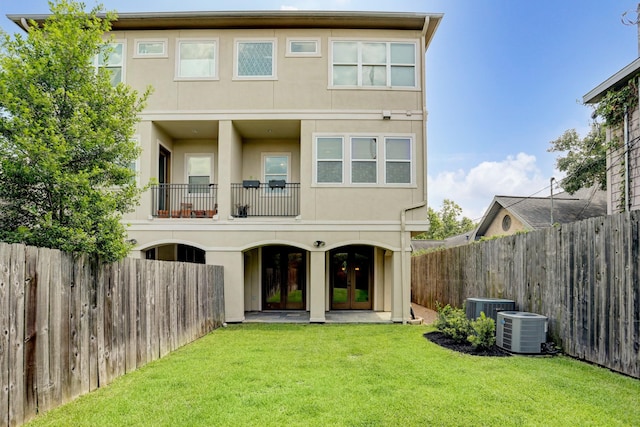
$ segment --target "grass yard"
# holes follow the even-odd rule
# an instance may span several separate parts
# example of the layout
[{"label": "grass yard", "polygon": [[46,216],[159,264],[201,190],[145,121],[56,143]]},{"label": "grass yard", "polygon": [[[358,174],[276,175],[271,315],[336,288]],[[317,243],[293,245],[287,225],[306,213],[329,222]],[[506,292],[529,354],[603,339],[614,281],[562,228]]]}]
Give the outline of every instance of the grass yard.
[{"label": "grass yard", "polygon": [[565,357],[529,357],[523,356],[492,358],[464,355],[439,347],[422,336],[432,327],[393,325],[334,325],[242,324],[220,329],[164,358],[117,380],[112,384],[33,420],[30,426],[382,426],[593,426],[640,425],[640,381]]}]

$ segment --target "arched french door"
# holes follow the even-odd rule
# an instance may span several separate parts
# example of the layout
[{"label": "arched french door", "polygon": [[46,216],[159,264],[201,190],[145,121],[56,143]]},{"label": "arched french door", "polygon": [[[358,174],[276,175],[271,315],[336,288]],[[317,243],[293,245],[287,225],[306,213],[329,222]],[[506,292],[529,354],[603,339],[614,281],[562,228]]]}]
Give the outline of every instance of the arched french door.
[{"label": "arched french door", "polygon": [[373,248],[368,246],[346,246],[330,251],[331,310],[358,309],[370,310],[372,306],[373,295],[372,291],[373,277]]},{"label": "arched french door", "polygon": [[306,252],[298,248],[286,246],[267,246],[262,249],[262,310],[304,310],[306,306]]}]

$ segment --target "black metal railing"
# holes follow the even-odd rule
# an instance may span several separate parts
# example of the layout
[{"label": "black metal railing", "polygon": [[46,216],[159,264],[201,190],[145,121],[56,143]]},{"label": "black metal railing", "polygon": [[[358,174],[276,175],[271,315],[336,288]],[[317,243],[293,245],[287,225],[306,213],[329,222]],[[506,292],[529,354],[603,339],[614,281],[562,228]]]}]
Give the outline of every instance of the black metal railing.
[{"label": "black metal railing", "polygon": [[151,186],[152,204],[152,216],[159,218],[210,218],[217,214],[217,184],[159,184]]},{"label": "black metal railing", "polygon": [[237,218],[252,217],[287,217],[298,216],[300,211],[299,206],[299,201],[300,183],[287,183],[283,180],[273,180],[266,183],[261,183],[256,180],[246,180],[241,183],[231,183],[232,210],[232,215]]}]

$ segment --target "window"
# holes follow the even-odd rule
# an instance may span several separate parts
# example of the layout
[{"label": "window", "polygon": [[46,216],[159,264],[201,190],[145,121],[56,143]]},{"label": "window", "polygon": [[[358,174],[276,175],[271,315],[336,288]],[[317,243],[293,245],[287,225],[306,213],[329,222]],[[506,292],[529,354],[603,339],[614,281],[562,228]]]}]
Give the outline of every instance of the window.
[{"label": "window", "polygon": [[331,80],[334,87],[344,86],[357,87],[416,87],[416,43],[410,42],[378,42],[348,41],[333,41],[332,46],[332,75]]},{"label": "window", "polygon": [[237,41],[236,47],[235,76],[238,78],[255,78],[268,79],[275,78],[275,40],[262,40],[260,41]]},{"label": "window", "polygon": [[276,180],[281,180],[288,181],[289,163],[289,154],[263,154],[264,166],[264,182],[268,183],[269,181]]},{"label": "window", "polygon": [[134,57],[167,57],[167,53],[166,49],[167,41],[166,39],[162,39],[158,40],[135,40],[136,51],[135,52]]},{"label": "window", "polygon": [[411,183],[411,139],[407,138],[385,138],[385,175],[387,184],[407,184]]},{"label": "window", "polygon": [[287,56],[315,57],[320,56],[320,40],[316,38],[311,39],[307,38],[301,38],[299,39],[287,39]]},{"label": "window", "polygon": [[376,138],[362,137],[351,138],[351,183],[377,183],[377,142]]},{"label": "window", "polygon": [[212,169],[212,156],[208,155],[195,154],[186,156],[186,163],[187,181],[189,185],[188,194],[209,194],[209,184],[211,183]]},{"label": "window", "polygon": [[[413,136],[351,135],[346,134],[342,136],[315,136],[315,164],[314,179],[316,184],[344,184],[354,186],[405,186],[414,184],[413,143]],[[346,147],[343,141],[348,141]]]},{"label": "window", "polygon": [[107,43],[101,50],[101,51],[94,59],[94,66],[98,69],[106,69],[110,74],[112,86],[116,86],[119,83],[124,81],[123,71],[124,69],[124,43],[122,42]]},{"label": "window", "polygon": [[216,40],[178,40],[177,79],[213,79],[217,78],[216,50],[217,44]]},{"label": "window", "polygon": [[343,137],[320,137],[316,139],[316,183],[343,183]]},{"label": "window", "polygon": [[264,182],[269,184],[266,191],[270,193],[277,192],[285,192],[285,187],[279,184],[285,184],[289,181],[290,157],[289,153],[265,153],[263,156],[263,160]]}]

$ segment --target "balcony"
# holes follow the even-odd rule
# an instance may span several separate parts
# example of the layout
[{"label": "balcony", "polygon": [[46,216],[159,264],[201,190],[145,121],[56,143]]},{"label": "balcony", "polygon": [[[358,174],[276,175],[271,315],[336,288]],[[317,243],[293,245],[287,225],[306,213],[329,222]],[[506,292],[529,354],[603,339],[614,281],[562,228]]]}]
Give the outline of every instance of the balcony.
[{"label": "balcony", "polygon": [[261,183],[256,180],[247,180],[242,183],[231,183],[232,215],[237,218],[256,217],[294,217],[300,215],[299,202],[300,183],[287,183],[283,180],[273,180],[266,183]]},{"label": "balcony", "polygon": [[211,218],[217,214],[217,184],[160,184],[151,186],[152,204],[152,216],[159,218]]},{"label": "balcony", "polygon": [[[241,183],[231,183],[231,215],[235,218],[260,217],[297,217],[300,213],[299,201],[300,183],[287,183],[282,180],[274,180],[267,183],[261,183],[256,180],[248,180]],[[151,186],[152,206],[152,217],[157,218],[211,218],[218,213],[217,184],[160,184]]]}]

